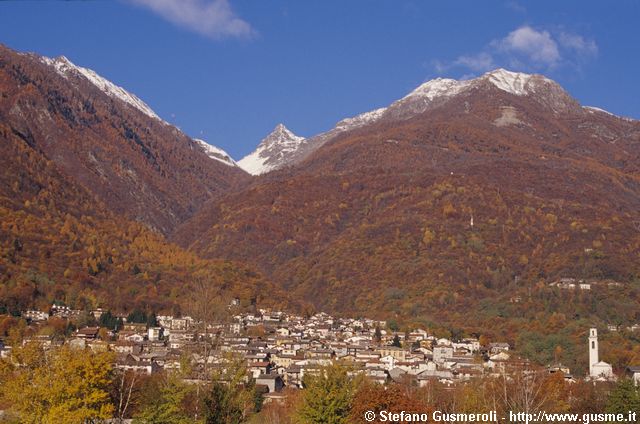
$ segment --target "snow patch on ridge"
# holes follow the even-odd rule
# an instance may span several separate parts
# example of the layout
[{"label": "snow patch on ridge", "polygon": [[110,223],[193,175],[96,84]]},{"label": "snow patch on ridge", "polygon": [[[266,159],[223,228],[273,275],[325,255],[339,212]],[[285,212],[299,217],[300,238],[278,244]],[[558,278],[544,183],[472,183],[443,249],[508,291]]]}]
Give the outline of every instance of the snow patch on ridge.
[{"label": "snow patch on ridge", "polygon": [[41,61],[46,64],[53,67],[58,73],[66,79],[70,73],[76,73],[83,76],[102,91],[109,96],[120,100],[134,107],[149,116],[163,122],[159,116],[144,102],[136,96],[99,75],[93,70],[75,65],[64,56],[61,56],[54,59],[42,56]]},{"label": "snow patch on ridge", "polygon": [[345,130],[345,131],[351,129],[366,125],[376,121],[383,115],[387,108],[380,108],[367,112],[363,113],[351,118],[346,118],[342,120],[336,124],[336,129]]},{"label": "snow patch on ridge", "polygon": [[212,159],[216,160],[228,166],[232,166],[233,167],[238,166],[237,164],[228,153],[221,149],[206,142],[206,141],[199,139],[193,139],[193,141],[203,148],[204,152]]},{"label": "snow patch on ridge", "polygon": [[402,99],[402,100],[414,98],[423,98],[432,101],[436,98],[453,96],[459,93],[470,84],[470,81],[461,81],[445,78],[437,78],[422,84]]},{"label": "snow patch on ridge", "polygon": [[[492,83],[493,85],[502,90],[515,95],[521,96],[529,94],[534,91],[531,83],[534,75],[527,74],[508,71],[504,69],[498,69],[487,73],[480,77],[481,79],[485,79]],[[544,82],[552,82],[551,80],[544,78]]]},{"label": "snow patch on ridge", "polygon": [[591,113],[597,112],[604,113],[611,116],[617,116],[612,113],[601,108],[590,106],[583,106],[583,108],[587,110],[590,114]]},{"label": "snow patch on ridge", "polygon": [[636,119],[628,117],[622,116],[617,115],[604,109],[592,106],[583,106],[581,107],[591,114],[598,113],[603,113],[607,115],[621,119],[629,122],[633,122],[637,121]]}]

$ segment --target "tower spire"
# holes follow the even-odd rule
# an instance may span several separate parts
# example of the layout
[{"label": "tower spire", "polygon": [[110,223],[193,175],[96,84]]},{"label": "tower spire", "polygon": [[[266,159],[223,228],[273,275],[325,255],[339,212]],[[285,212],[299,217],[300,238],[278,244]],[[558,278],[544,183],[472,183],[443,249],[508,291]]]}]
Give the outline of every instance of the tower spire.
[{"label": "tower spire", "polygon": [[590,330],[588,341],[589,339],[589,367],[590,375],[594,376],[595,371],[593,366],[599,362],[598,340],[597,329],[592,327]]}]

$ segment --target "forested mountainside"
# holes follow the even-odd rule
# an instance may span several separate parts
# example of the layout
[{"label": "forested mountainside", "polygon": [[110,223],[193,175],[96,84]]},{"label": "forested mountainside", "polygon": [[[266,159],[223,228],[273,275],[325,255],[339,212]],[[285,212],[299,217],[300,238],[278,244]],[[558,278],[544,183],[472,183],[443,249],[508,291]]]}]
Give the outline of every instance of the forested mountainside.
[{"label": "forested mountainside", "polygon": [[[554,82],[540,76],[530,76],[499,70],[457,87],[451,80],[426,83],[419,98],[407,97],[388,108],[379,119],[330,139],[300,164],[258,177],[250,186],[208,204],[178,230],[174,239],[203,257],[223,257],[250,262],[295,295],[329,311],[355,315],[367,313],[431,323],[447,323],[455,328],[490,328],[513,334],[515,322],[544,312],[543,320],[560,313],[564,320],[583,319],[631,323],[639,319],[640,286],[638,260],[640,241],[638,208],[640,204],[640,123],[582,106]],[[549,285],[560,278],[592,279],[592,291],[564,290]]]},{"label": "forested mountainside", "polygon": [[200,142],[193,140],[174,127],[161,120],[151,109],[138,98],[104,79],[91,70],[79,67],[63,57],[54,60],[33,54],[21,54],[0,45],[0,121],[14,134],[55,164],[67,175],[96,195],[110,209],[166,234],[191,215],[207,200],[246,181],[250,176],[235,165],[211,158]]},{"label": "forested mountainside", "polygon": [[223,260],[204,260],[168,242],[163,235],[195,211],[205,200],[240,183],[250,177],[234,165],[209,157],[212,153],[158,118],[138,99],[123,90],[111,96],[116,88],[85,69],[75,67],[63,59],[52,61],[38,56],[20,54],[3,47],[0,51],[0,232],[0,313],[16,313],[32,308],[45,309],[55,301],[79,308],[105,307],[125,311],[136,307],[150,311],[180,312],[196,281],[208,282],[219,290],[221,298],[239,297],[245,306],[290,303],[287,295],[248,266]]},{"label": "forested mountainside", "polygon": [[0,213],[2,220],[0,231],[0,310],[13,313],[33,308],[46,308],[56,301],[79,308],[109,307],[115,310],[129,311],[136,307],[145,310],[179,313],[194,289],[194,282],[202,281],[217,287],[222,298],[238,297],[244,306],[259,305],[291,305],[287,294],[246,266],[224,260],[204,260],[166,241],[162,235],[139,223],[112,212],[83,187],[61,173],[57,165],[30,146],[5,124],[0,124],[1,153],[0,158]]}]

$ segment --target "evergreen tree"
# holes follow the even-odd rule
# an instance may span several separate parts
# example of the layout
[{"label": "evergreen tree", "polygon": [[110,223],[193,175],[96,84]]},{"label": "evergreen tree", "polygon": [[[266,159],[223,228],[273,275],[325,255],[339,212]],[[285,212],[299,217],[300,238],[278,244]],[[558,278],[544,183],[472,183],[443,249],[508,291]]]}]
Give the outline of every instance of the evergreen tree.
[{"label": "evergreen tree", "polygon": [[155,312],[153,312],[149,314],[146,321],[148,327],[157,327],[158,325],[157,317],[156,316]]},{"label": "evergreen tree", "polygon": [[611,413],[619,413],[626,414],[630,411],[634,411],[640,413],[640,392],[639,388],[635,386],[633,381],[629,379],[621,379],[616,385],[608,397],[606,412]]},{"label": "evergreen tree", "polygon": [[382,334],[379,326],[376,326],[375,328],[374,339],[377,343],[381,342],[382,338]]},{"label": "evergreen tree", "polygon": [[402,345],[399,336],[396,334],[394,337],[392,342],[392,346],[399,347],[403,346]]},{"label": "evergreen tree", "polygon": [[127,322],[130,323],[147,323],[147,316],[145,312],[138,309],[134,309],[127,317]]},{"label": "evergreen tree", "polygon": [[122,327],[120,324],[122,320],[116,317],[109,311],[106,312],[101,314],[100,318],[98,322],[100,326],[113,330],[117,330]]}]

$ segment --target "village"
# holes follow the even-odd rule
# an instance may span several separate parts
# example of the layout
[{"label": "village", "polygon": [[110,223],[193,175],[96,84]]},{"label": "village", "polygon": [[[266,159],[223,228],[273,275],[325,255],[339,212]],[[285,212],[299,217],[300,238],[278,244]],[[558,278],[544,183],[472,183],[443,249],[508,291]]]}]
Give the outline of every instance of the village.
[{"label": "village", "polygon": [[[434,381],[449,385],[479,377],[501,376],[531,370],[562,374],[565,381],[574,382],[580,377],[573,376],[570,369],[559,363],[542,368],[518,356],[506,342],[481,343],[476,337],[454,340],[436,337],[421,329],[405,332],[390,330],[386,322],[368,319],[336,318],[324,313],[318,313],[307,318],[285,312],[260,309],[256,313],[232,313],[226,323],[204,323],[189,317],[156,316],[153,324],[126,321],[125,317],[119,317],[123,325],[115,331],[98,326],[79,327],[69,338],[57,339],[49,335],[36,335],[25,338],[21,344],[38,343],[45,348],[66,344],[75,349],[89,349],[96,352],[112,351],[116,355],[115,369],[146,374],[183,371],[183,379],[192,383],[203,383],[211,379],[212,371],[224,368],[230,358],[241,358],[250,377],[262,391],[265,402],[283,400],[283,388],[304,389],[304,374],[317,374],[322,368],[335,362],[349,365],[350,373],[364,375],[372,381],[382,384],[391,381],[423,387]],[[597,329],[590,329],[588,336],[590,371],[586,379],[597,381],[615,380],[611,365],[599,360]],[[23,315],[33,327],[53,317],[71,318],[83,312],[53,305],[49,313],[26,310]],[[626,370],[636,384],[640,383],[640,367],[633,367]],[[9,358],[12,347],[0,342],[0,357]],[[106,311],[100,309],[90,312],[98,320]],[[185,358],[189,366],[189,372],[184,374]]]}]

